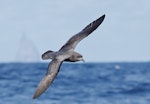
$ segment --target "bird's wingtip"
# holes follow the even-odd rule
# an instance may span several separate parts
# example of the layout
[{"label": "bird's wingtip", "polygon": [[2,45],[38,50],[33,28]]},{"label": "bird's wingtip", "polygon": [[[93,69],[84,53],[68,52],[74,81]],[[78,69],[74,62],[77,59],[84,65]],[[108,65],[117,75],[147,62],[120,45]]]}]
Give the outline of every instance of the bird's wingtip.
[{"label": "bird's wingtip", "polygon": [[55,77],[56,76],[58,71],[56,69],[56,72],[54,72],[49,75],[44,76],[44,77],[40,82],[38,85],[38,86],[32,98],[35,99],[42,95],[47,89],[53,81]]},{"label": "bird's wingtip", "polygon": [[35,95],[34,97],[33,95],[32,99],[36,99]]},{"label": "bird's wingtip", "polygon": [[104,19],[106,15],[104,13],[100,18],[104,20]]},{"label": "bird's wingtip", "polygon": [[41,94],[40,92],[40,95],[38,90],[37,89],[35,93],[32,98],[33,99],[34,99],[38,98]]},{"label": "bird's wingtip", "polygon": [[103,17],[104,19],[106,15],[104,13]]},{"label": "bird's wingtip", "polygon": [[36,99],[41,95],[34,94],[32,97],[32,99]]},{"label": "bird's wingtip", "polygon": [[35,99],[37,98],[44,93],[49,86],[51,82],[50,78],[51,80],[51,76],[45,76],[40,82],[38,85],[38,86],[32,98]]}]

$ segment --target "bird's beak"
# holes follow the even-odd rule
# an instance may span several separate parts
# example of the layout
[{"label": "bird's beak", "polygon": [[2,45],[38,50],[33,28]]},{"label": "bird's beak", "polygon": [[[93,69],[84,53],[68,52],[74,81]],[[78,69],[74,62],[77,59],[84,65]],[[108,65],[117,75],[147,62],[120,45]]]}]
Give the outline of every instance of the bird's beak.
[{"label": "bird's beak", "polygon": [[84,59],[80,60],[83,61],[85,64],[85,60]]}]

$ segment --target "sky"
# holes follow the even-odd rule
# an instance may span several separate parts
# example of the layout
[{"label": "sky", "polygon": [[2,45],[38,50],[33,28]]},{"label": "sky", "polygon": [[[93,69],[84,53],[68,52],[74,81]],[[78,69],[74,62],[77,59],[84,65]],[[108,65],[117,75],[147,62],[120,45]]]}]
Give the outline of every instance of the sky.
[{"label": "sky", "polygon": [[[100,25],[98,29],[89,36],[80,42],[76,48],[76,51],[80,53],[84,56],[85,61],[90,62],[119,62],[142,61],[150,61],[150,13],[150,0],[123,0],[125,1],[117,0],[114,1],[110,0],[73,0],[75,1],[67,0],[57,0],[53,1],[49,0],[0,0],[0,56],[0,62],[14,62],[17,60],[16,57],[21,43],[21,39],[24,34],[31,40],[39,54],[39,59],[41,56],[41,54],[48,50],[52,50],[56,51],[73,35],[77,33],[81,30],[87,25],[94,20],[98,18],[104,14],[106,15],[104,22]],[[29,51],[25,49],[24,51]]]}]

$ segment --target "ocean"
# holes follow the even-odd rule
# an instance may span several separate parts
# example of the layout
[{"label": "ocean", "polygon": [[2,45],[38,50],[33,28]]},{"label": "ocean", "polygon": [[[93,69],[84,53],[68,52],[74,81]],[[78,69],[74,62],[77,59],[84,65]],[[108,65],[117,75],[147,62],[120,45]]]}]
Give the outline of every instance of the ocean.
[{"label": "ocean", "polygon": [[36,88],[38,84],[45,74],[47,70],[48,63],[1,63],[0,66],[0,104],[150,104],[150,62],[141,62],[125,63],[120,63],[63,63],[59,72],[56,78],[51,86],[47,90],[47,91],[38,98],[33,101],[32,97]]}]

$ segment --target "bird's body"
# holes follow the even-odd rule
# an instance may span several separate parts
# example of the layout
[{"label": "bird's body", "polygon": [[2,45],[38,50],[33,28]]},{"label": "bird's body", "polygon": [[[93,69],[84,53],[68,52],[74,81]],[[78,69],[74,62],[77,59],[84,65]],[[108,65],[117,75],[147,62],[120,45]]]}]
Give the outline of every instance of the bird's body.
[{"label": "bird's body", "polygon": [[[62,53],[62,54],[66,53],[61,51],[56,52],[50,51],[48,51],[46,52],[42,55],[42,58],[43,60],[52,59],[56,56],[57,56]],[[79,56],[83,56],[77,52],[73,51],[67,51],[65,52],[70,52],[70,54],[71,54],[69,58],[68,58],[63,61],[71,62],[75,62],[79,60],[75,57]]]},{"label": "bird's body", "polygon": [[37,88],[33,97],[33,99],[37,98],[38,97],[44,92],[46,91],[46,90],[50,85],[53,81],[59,71],[60,67],[63,62],[64,61],[73,62],[80,61],[84,61],[83,56],[79,53],[74,51],[74,50],[76,46],[80,41],[86,37],[96,29],[103,21],[105,17],[105,15],[102,16],[85,27],[83,30],[72,37],[60,48],[60,50],[55,52],[50,50],[46,52],[42,55],[42,59],[44,60],[48,59],[52,59],[52,60],[49,65],[48,68],[46,75],[44,77],[39,84]]}]

